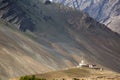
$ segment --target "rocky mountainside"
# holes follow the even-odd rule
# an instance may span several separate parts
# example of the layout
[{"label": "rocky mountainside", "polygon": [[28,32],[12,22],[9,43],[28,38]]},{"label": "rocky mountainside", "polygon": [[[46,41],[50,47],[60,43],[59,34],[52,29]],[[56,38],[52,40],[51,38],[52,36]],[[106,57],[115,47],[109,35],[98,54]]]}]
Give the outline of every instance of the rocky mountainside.
[{"label": "rocky mountainside", "polygon": [[104,24],[110,28],[112,30],[118,33],[120,33],[120,0],[53,0],[53,1],[65,4],[66,5],[71,6],[78,9],[79,10],[81,10],[89,14],[89,16],[90,16],[96,20]]},{"label": "rocky mountainside", "polygon": [[34,0],[0,0],[0,17],[1,15],[0,22],[0,80],[6,80],[9,78],[13,77],[17,77],[25,75],[37,74],[45,72],[67,68],[75,66],[81,61],[81,57],[84,57],[85,61],[89,63],[94,63],[98,65],[115,71],[120,72],[120,57],[120,35],[114,32],[113,32],[104,25],[97,22],[93,19],[84,13],[68,7],[54,3],[44,4],[44,1]]}]

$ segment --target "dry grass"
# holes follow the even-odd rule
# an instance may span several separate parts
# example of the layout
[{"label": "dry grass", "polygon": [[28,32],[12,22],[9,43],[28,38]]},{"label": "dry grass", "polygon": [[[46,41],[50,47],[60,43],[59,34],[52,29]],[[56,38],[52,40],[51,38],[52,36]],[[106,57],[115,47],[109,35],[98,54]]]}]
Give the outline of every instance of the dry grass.
[{"label": "dry grass", "polygon": [[99,70],[84,68],[73,68],[71,69],[59,71],[56,71],[43,74],[37,75],[35,76],[41,78],[46,78],[47,80],[60,79],[65,78],[63,79],[70,80],[74,78],[82,79],[86,79],[84,80],[88,79],[93,80],[93,78],[103,80],[105,80],[103,79],[108,80],[114,78],[117,80],[119,80],[119,78],[118,78],[120,75],[120,74],[107,70],[99,71]]},{"label": "dry grass", "polygon": [[[107,70],[100,71],[98,70],[86,68],[72,68],[70,69],[69,69],[57,71],[50,72],[42,74],[37,74],[36,77],[39,78],[45,78],[47,80],[55,80],[53,79],[58,80],[64,80],[62,79],[69,80],[73,80],[73,78],[75,78],[81,80],[120,80],[120,74],[118,73]],[[19,80],[19,78],[12,78],[14,79],[9,79],[12,80]]]}]

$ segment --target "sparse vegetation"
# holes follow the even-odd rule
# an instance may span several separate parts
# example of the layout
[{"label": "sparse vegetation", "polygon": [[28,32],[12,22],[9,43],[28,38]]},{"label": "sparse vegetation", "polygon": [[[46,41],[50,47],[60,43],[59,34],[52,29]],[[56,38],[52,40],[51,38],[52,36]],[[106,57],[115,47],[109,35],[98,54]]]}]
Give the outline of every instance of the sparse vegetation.
[{"label": "sparse vegetation", "polygon": [[20,78],[20,80],[45,80],[47,79],[39,78],[35,77],[35,75],[31,76],[25,76]]}]

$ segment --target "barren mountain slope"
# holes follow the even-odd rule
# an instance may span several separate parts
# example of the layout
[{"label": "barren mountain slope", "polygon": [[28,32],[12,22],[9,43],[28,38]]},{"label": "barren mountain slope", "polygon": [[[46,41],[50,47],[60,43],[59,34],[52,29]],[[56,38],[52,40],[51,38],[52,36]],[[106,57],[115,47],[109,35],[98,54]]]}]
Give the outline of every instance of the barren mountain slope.
[{"label": "barren mountain slope", "polygon": [[119,25],[120,21],[120,17],[119,19],[120,15],[120,0],[52,0],[55,2],[63,3],[63,4],[77,8],[79,10],[83,11],[87,13],[93,18],[98,21],[104,24],[110,28],[112,30],[118,33],[120,33],[120,23]]},{"label": "barren mountain slope", "polygon": [[1,4],[0,9],[1,18],[0,21],[0,54],[0,78],[3,80],[13,77],[21,76],[23,75],[38,74],[38,73],[61,69],[78,65],[81,59],[81,57],[84,57],[87,62],[92,62],[110,69],[120,72],[120,58],[119,60],[120,54],[120,35],[116,33],[113,32],[104,25],[101,24],[97,22],[83,13],[64,6],[59,6],[59,4],[55,4],[53,3],[49,5],[46,5],[42,2],[38,0],[6,0],[2,0],[0,3]]}]

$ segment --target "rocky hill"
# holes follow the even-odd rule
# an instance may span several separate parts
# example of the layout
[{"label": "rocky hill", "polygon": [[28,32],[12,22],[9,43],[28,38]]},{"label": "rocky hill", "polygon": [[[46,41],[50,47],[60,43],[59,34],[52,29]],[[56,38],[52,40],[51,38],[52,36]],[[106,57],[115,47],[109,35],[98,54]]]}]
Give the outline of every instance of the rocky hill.
[{"label": "rocky hill", "polygon": [[89,14],[89,16],[90,16],[101,23],[105,24],[107,26],[112,30],[118,33],[120,33],[120,26],[119,28],[120,24],[120,1],[118,0],[53,0],[54,2],[58,2],[64,4],[68,6],[71,6],[77,9],[85,12]]},{"label": "rocky hill", "polygon": [[101,24],[90,17],[83,12],[78,11],[69,7],[53,3],[48,4],[44,4],[44,1],[34,0],[0,0],[0,17],[1,15],[0,22],[0,79],[3,80],[7,80],[8,78],[17,77],[25,75],[37,74],[51,71],[56,70],[67,68],[78,65],[82,58],[83,56],[87,63],[93,63],[115,71],[120,72],[120,58],[119,60],[120,54],[120,35],[114,32],[113,32],[105,26],[106,25]]}]

